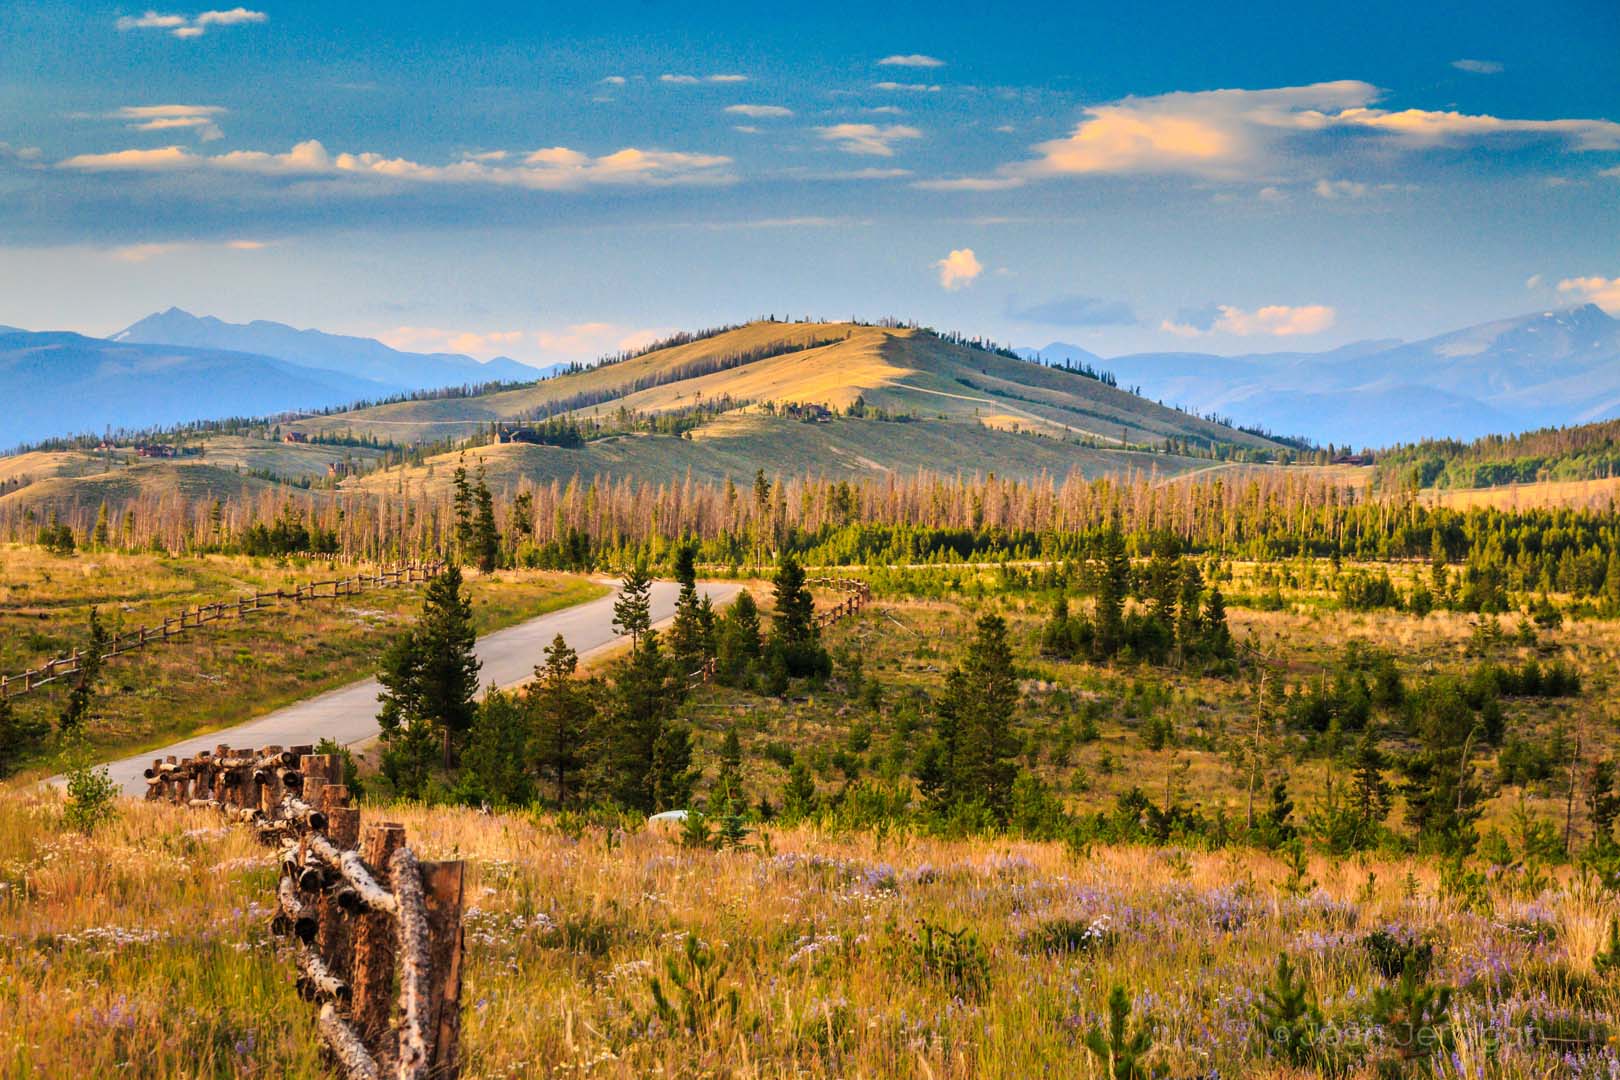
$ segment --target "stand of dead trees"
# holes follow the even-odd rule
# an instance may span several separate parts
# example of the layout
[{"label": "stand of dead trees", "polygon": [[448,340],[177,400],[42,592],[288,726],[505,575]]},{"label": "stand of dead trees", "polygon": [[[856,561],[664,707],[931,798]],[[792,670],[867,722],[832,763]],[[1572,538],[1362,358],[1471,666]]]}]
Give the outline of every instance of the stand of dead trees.
[{"label": "stand of dead trees", "polygon": [[337,756],[310,754],[311,747],[237,749],[221,746],[185,759],[159,759],[146,771],[149,799],[216,811],[254,830],[264,842],[278,847],[281,867],[272,930],[289,938],[297,958],[299,994],[319,1006],[318,1030],[335,1064],[348,1080],[445,1080],[458,1076],[462,947],[463,862],[421,862],[406,844],[404,826],[389,822],[363,823],[340,776]]}]

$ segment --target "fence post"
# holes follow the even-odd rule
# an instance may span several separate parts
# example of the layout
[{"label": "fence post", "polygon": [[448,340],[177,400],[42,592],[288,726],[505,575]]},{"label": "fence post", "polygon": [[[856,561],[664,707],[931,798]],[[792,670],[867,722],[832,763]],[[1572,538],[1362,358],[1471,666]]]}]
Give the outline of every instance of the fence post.
[{"label": "fence post", "polygon": [[464,890],[464,864],[460,861],[422,862],[421,868],[429,930],[429,953],[432,978],[431,999],[427,1028],[432,1047],[429,1075],[438,1080],[452,1080],[459,1075],[459,1053],[463,894]]},{"label": "fence post", "polygon": [[[386,1046],[382,1037],[388,1031],[394,969],[394,929],[392,917],[386,911],[361,914],[354,931],[354,976],[352,982],[352,1018],[362,1039],[373,1051],[380,1066],[392,1060],[394,1048]],[[390,822],[375,822],[366,827],[361,856],[379,882],[388,877],[388,868],[394,852],[405,845],[404,825]]]}]

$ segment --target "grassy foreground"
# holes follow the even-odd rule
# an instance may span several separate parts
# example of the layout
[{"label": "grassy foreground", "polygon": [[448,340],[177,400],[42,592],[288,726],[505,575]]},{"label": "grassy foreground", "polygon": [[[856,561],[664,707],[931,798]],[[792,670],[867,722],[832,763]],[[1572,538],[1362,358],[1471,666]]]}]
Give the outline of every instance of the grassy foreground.
[{"label": "grassy foreground", "polygon": [[[421,587],[383,589],[266,611],[241,620],[224,620],[106,662],[85,736],[92,747],[105,752],[131,752],[230,724],[372,674],[389,637],[421,607]],[[82,645],[92,605],[110,631],[155,624],[190,607],[255,591],[347,576],[351,570],[320,560],[281,560],[232,556],[183,557],[88,551],[64,559],[32,546],[0,545],[0,669],[12,675]],[[468,578],[478,632],[484,633],[603,595],[608,589],[579,576],[529,571],[501,571]],[[44,690],[12,699],[18,713],[55,723],[72,682],[65,680]]]},{"label": "grassy foreground", "polygon": [[[1368,1040],[1392,1055],[1391,1034],[1360,1021],[1367,1002],[1388,985],[1363,942],[1373,932],[1434,944],[1433,979],[1458,988],[1448,1015],[1456,1045],[1434,1061],[1439,1075],[1478,1077],[1612,1076],[1620,1067],[1607,1033],[1620,1002],[1616,983],[1592,972],[1609,914],[1594,888],[1565,877],[1532,898],[1497,892],[1469,909],[1443,898],[1430,865],[1396,860],[1312,860],[1303,888],[1289,868],[1263,854],[1124,847],[1075,852],[1056,844],[780,831],[748,851],[691,850],[653,832],[561,827],[551,819],[389,806],[423,856],[468,858],[465,1076],[732,1076],[1105,1077],[1083,1042],[1115,982],[1128,988],[1134,1022],[1152,1017],[1152,1062],[1176,1077],[1307,1076],[1272,1059],[1255,1007],[1281,953],[1288,953],[1353,1055],[1351,1076],[1375,1075],[1355,1047]],[[292,990],[292,962],[266,929],[275,869],[265,849],[207,813],[126,802],[121,817],[89,839],[62,830],[58,797],[10,787],[0,794],[0,1070],[12,1076],[321,1077],[311,1009]],[[650,982],[656,975],[676,1014],[660,1017]],[[692,936],[702,942],[696,971],[686,948]]]}]

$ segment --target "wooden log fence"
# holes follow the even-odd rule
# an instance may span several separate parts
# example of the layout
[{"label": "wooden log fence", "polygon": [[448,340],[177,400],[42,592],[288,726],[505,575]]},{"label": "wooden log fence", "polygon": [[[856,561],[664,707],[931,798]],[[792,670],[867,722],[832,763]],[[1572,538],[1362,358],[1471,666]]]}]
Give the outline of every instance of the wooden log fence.
[{"label": "wooden log fence", "polygon": [[[360,594],[369,589],[405,586],[425,582],[442,571],[443,563],[426,563],[379,569],[371,573],[298,585],[293,588],[258,592],[231,600],[196,606],[149,626],[143,626],[114,636],[100,658],[104,660],[145,647],[154,642],[165,642],[185,632],[225,619],[239,619],[285,602],[296,604]],[[0,675],[0,699],[25,694],[80,671],[84,654],[77,648],[71,654],[46,661],[41,667],[10,676]]]},{"label": "wooden log fence", "polygon": [[300,995],[318,1007],[316,1027],[333,1064],[347,1080],[452,1080],[458,1075],[463,934],[463,862],[421,862],[406,842],[404,826],[389,821],[362,824],[334,755],[315,755],[309,746],[234,749],[223,745],[185,759],[159,758],[146,771],[148,799],[215,811],[253,830],[262,841],[278,848],[280,869],[271,931],[290,940],[297,969],[295,985]]},{"label": "wooden log fence", "polygon": [[[818,611],[814,616],[814,625],[818,630],[830,626],[844,618],[857,613],[871,602],[871,589],[867,582],[860,579],[836,577],[807,578],[807,586],[837,590],[845,593],[844,598],[830,607]],[[701,668],[689,673],[687,677],[688,686],[693,687],[706,684],[714,679],[717,669],[717,660],[711,656],[705,660]]]}]

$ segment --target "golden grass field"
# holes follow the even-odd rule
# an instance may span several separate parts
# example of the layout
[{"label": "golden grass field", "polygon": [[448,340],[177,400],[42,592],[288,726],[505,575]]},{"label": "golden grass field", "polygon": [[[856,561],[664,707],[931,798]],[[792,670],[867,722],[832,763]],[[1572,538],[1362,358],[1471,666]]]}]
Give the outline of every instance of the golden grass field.
[{"label": "golden grass field", "polygon": [[[562,827],[550,818],[388,806],[422,856],[469,860],[464,1046],[467,1078],[703,1076],[728,1077],[1106,1077],[1082,1042],[1114,982],[1129,987],[1136,1021],[1151,1017],[1155,1062],[1174,1076],[1305,1077],[1268,1059],[1254,1004],[1281,951],[1289,953],[1352,1047],[1366,1034],[1356,1011],[1383,983],[1359,942],[1378,927],[1434,942],[1437,976],[1463,988],[1451,1014],[1463,1076],[1566,1077],[1563,1054],[1577,1050],[1599,1070],[1614,1059],[1597,1035],[1576,1047],[1535,1035],[1538,1022],[1577,1015],[1606,1021],[1620,1004],[1614,985],[1590,974],[1613,901],[1566,875],[1533,898],[1497,886],[1487,911],[1444,897],[1432,866],[1384,857],[1309,861],[1310,887],[1301,894],[1280,862],[1266,854],[1124,847],[1071,851],[1058,844],[776,831],[754,836],[751,851],[695,851],[639,827]],[[0,1070],[10,1077],[324,1077],[309,1007],[293,993],[291,959],[266,928],[276,872],[270,853],[208,812],[137,803],[90,839],[61,829],[58,795],[0,789]],[[699,1001],[691,1027],[657,1018],[649,980],[685,963],[682,943],[693,935],[716,956],[715,998],[737,991],[737,1013]],[[923,926],[973,930],[972,984],[915,945]]]}]

